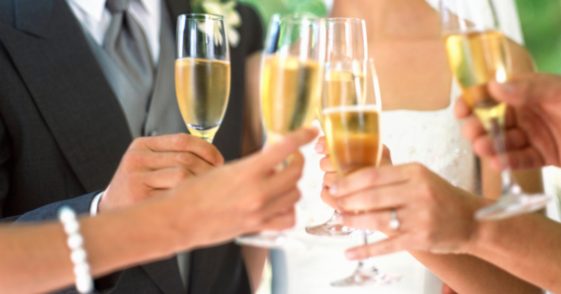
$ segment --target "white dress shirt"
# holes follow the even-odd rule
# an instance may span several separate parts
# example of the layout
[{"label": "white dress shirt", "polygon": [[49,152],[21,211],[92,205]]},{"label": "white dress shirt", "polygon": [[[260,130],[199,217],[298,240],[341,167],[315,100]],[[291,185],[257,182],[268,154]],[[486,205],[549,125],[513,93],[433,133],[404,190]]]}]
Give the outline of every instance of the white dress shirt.
[{"label": "white dress shirt", "polygon": [[[105,8],[106,0],[66,0],[77,19],[85,30],[95,41],[98,45],[103,46],[105,35],[111,23],[111,13]],[[129,4],[128,10],[137,21],[143,30],[145,34],[150,51],[155,65],[157,65],[159,60],[160,48],[161,14],[161,6],[162,0],[131,0]]]},{"label": "white dress shirt", "polygon": [[[99,46],[103,46],[104,39],[111,22],[111,13],[105,8],[106,0],[67,0],[67,2],[86,33],[88,33]],[[161,6],[162,0],[131,0],[129,4],[128,10],[137,21],[144,32],[151,54],[155,67],[158,64],[160,52],[161,11]],[[95,196],[90,206],[90,214],[93,216],[97,215],[99,203],[103,194],[103,192]]]}]

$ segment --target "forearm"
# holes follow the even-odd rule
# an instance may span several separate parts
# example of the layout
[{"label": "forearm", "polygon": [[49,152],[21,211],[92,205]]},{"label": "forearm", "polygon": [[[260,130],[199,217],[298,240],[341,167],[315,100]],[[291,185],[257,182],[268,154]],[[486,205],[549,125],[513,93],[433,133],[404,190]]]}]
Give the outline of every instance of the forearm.
[{"label": "forearm", "polygon": [[514,294],[531,293],[543,293],[540,289],[516,277],[493,265],[480,259],[467,255],[442,255],[416,251],[410,253],[428,268],[448,285],[457,292],[463,294],[481,294],[510,293]]},{"label": "forearm", "polygon": [[469,249],[469,253],[494,264],[517,276],[552,292],[561,293],[561,247],[561,225],[538,214],[529,214],[501,221],[481,223],[476,241],[473,246]]},{"label": "forearm", "polygon": [[249,246],[242,246],[242,252],[245,264],[246,270],[248,274],[252,287],[252,292],[255,293],[259,287],[262,279],[264,267],[269,251],[268,249],[261,248]]},{"label": "forearm", "polygon": [[[67,237],[60,224],[56,223],[37,225],[24,225],[0,228],[0,293],[33,293],[49,291],[73,284],[74,280],[73,268],[70,258],[70,252],[66,244]],[[91,268],[92,275],[99,276],[142,262],[165,257],[172,254],[174,249],[171,244],[176,244],[172,234],[166,232],[164,225],[159,225],[157,217],[151,217],[151,212],[148,207],[144,206],[116,213],[81,219],[81,232],[85,240],[85,248],[88,253],[88,258]]]}]

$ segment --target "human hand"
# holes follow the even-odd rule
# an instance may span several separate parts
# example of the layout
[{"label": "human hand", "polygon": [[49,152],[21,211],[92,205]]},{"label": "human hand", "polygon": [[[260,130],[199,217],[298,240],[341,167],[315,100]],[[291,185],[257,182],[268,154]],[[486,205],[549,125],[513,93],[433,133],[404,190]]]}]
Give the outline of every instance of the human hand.
[{"label": "human hand", "polygon": [[184,179],[205,173],[215,167],[223,164],[224,160],[217,148],[200,138],[186,134],[175,134],[153,137],[144,137],[134,140],[124,155],[118,168],[109,186],[104,193],[98,207],[99,212],[108,211],[129,206],[166,191],[184,180]]},{"label": "human hand", "polygon": [[[484,199],[453,186],[420,164],[407,164],[398,166],[385,166],[378,168],[365,168],[346,177],[330,188],[331,201],[337,203],[342,223],[347,226],[360,229],[378,230],[387,234],[390,238],[376,243],[347,250],[347,259],[362,259],[373,256],[387,254],[404,250],[417,250],[438,253],[466,253],[475,241],[478,223],[474,218],[475,211],[486,204]],[[390,227],[392,209],[396,212],[400,225],[397,231],[393,231]]]},{"label": "human hand", "polygon": [[[171,226],[181,237],[178,250],[193,247],[205,246],[229,240],[239,235],[266,230],[282,230],[293,226],[295,221],[294,205],[300,199],[300,193],[296,187],[302,172],[304,161],[301,153],[296,153],[300,147],[312,141],[317,135],[317,129],[302,129],[287,136],[276,144],[269,146],[259,153],[242,160],[211,171],[198,177],[185,181],[169,193],[170,204],[165,218],[171,222]],[[281,171],[275,171],[278,166],[293,153],[289,165]]]},{"label": "human hand", "polygon": [[[321,194],[322,200],[334,208],[338,205],[331,200],[333,199],[329,194],[329,188],[336,182],[340,179],[332,162],[329,155],[329,151],[327,145],[326,137],[322,135],[318,140],[315,147],[316,152],[321,155],[325,155],[320,161],[320,168],[325,172],[323,182],[323,188]],[[383,152],[380,165],[382,166],[387,165],[392,165],[391,158],[390,150],[385,146],[383,146]]]},{"label": "human hand", "polygon": [[[505,142],[509,161],[512,168],[517,169],[524,169],[537,168],[546,165],[561,166],[561,77],[548,74],[526,74],[515,76],[503,85],[493,81],[489,85],[489,91],[496,100],[506,102],[510,107],[506,121]],[[464,136],[473,143],[473,149],[476,154],[483,157],[490,157],[492,166],[496,169],[500,169],[497,155],[491,139],[486,133],[478,119],[472,115],[471,110],[463,100],[459,99],[455,106],[455,112],[458,119],[467,118],[463,130]]]}]

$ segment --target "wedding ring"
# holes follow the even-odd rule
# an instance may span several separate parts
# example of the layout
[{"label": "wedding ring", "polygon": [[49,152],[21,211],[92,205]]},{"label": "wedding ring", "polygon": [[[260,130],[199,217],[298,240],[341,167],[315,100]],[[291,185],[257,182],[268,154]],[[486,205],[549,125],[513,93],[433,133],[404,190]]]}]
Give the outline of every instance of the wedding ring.
[{"label": "wedding ring", "polygon": [[391,212],[391,219],[389,223],[389,226],[392,230],[397,232],[399,230],[400,226],[400,222],[397,217],[397,213],[395,209],[393,209],[389,212]]}]

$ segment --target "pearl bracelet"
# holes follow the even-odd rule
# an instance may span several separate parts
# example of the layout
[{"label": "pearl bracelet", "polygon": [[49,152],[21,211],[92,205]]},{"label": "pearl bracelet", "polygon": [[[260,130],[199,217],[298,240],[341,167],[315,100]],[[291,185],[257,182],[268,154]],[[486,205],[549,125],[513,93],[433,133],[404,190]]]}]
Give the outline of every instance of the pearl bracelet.
[{"label": "pearl bracelet", "polygon": [[93,292],[93,280],[90,271],[90,267],[87,260],[87,254],[84,248],[83,249],[84,240],[80,232],[80,225],[78,221],[74,210],[67,206],[64,206],[59,209],[58,214],[60,222],[61,222],[68,237],[67,242],[71,252],[71,259],[74,266],[75,281],[77,292],[84,294]]}]

